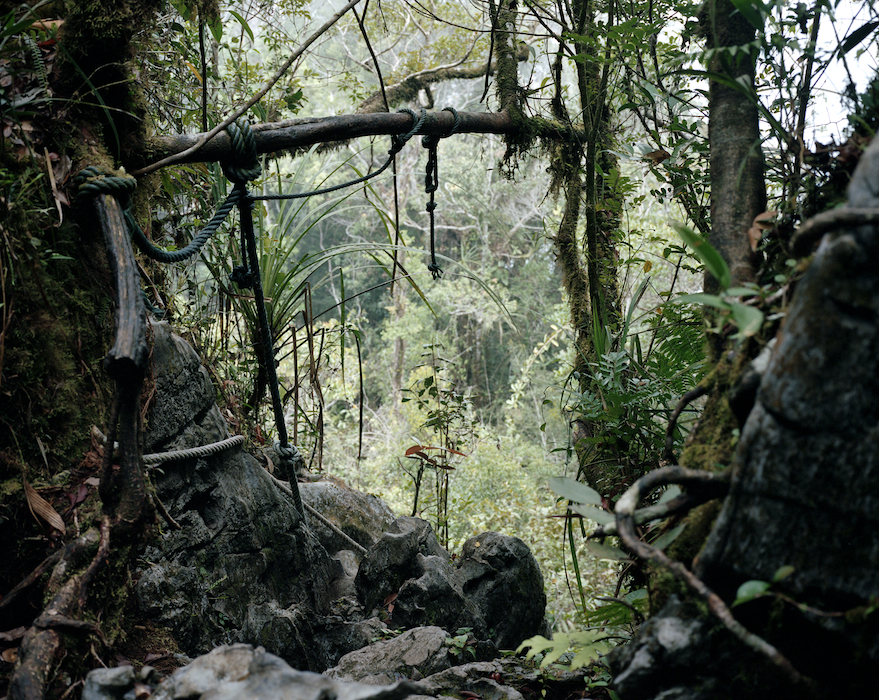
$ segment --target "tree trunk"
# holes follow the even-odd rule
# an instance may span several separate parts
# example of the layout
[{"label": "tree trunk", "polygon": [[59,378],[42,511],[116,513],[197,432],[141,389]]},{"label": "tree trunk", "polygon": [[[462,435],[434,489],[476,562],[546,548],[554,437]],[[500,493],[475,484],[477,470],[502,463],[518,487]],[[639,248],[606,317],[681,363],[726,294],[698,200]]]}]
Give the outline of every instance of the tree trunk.
[{"label": "tree trunk", "polygon": [[[700,11],[700,24],[706,36],[706,47],[710,53],[707,69],[717,76],[709,81],[709,129],[711,196],[711,231],[708,241],[727,262],[731,273],[731,287],[755,280],[755,259],[750,247],[747,232],[756,216],[766,210],[766,193],[763,175],[763,161],[756,95],[754,91],[754,69],[758,50],[748,45],[755,40],[756,29],[735,7],[731,0],[709,0]],[[717,281],[706,273],[705,290],[714,294],[720,289]]]}]

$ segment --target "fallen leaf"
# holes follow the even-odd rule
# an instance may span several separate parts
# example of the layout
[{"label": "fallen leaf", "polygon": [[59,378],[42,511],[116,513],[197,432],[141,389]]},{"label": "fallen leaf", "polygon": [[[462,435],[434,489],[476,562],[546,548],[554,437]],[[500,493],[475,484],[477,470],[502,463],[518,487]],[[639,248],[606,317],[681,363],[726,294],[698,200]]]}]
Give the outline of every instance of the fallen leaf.
[{"label": "fallen leaf", "polygon": [[45,520],[49,525],[63,533],[67,530],[62,518],[49,503],[41,496],[37,492],[28,482],[22,474],[24,490],[28,506],[35,518],[39,516]]},{"label": "fallen leaf", "polygon": [[152,688],[146,684],[140,683],[135,683],[133,690],[135,700],[144,700],[152,695]]},{"label": "fallen leaf", "polygon": [[17,659],[17,648],[9,648],[4,650],[0,653],[0,657],[3,661],[7,663],[12,664],[16,663]]},{"label": "fallen leaf", "polygon": [[90,486],[97,487],[100,485],[100,479],[96,477],[89,477],[83,482],[86,484]]}]

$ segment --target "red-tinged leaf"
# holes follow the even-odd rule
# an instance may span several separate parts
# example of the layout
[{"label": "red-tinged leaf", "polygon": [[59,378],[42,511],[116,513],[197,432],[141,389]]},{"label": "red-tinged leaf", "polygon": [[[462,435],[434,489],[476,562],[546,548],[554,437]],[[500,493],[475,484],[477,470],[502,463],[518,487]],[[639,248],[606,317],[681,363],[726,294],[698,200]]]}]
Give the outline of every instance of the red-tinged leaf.
[{"label": "red-tinged leaf", "polygon": [[476,693],[469,691],[462,690],[458,693],[463,700],[481,700],[482,696]]},{"label": "red-tinged leaf", "polygon": [[388,605],[395,601],[398,595],[397,591],[387,595],[383,601],[383,605],[387,606]]},{"label": "red-tinged leaf", "polygon": [[412,446],[405,451],[405,456],[410,456],[416,453],[421,452],[425,449],[429,449],[430,448],[425,448],[421,445],[416,444]]},{"label": "red-tinged leaf", "polygon": [[443,469],[448,471],[455,470],[455,467],[451,465],[446,464],[434,463],[437,468]]}]

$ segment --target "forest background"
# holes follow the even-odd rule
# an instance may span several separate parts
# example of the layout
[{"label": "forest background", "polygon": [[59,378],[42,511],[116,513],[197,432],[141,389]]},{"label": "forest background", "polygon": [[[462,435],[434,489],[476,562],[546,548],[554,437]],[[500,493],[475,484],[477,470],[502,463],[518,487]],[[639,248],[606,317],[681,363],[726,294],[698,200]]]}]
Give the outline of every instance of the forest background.
[{"label": "forest background", "polygon": [[[616,592],[616,569],[572,537],[572,521],[549,518],[566,512],[547,481],[564,473],[592,482],[610,503],[637,476],[666,462],[666,426],[680,396],[695,386],[709,369],[701,308],[663,302],[702,289],[702,267],[723,270],[695,246],[709,231],[706,51],[696,28],[696,4],[594,7],[588,36],[540,3],[523,3],[518,14],[518,80],[532,115],[588,117],[601,124],[602,138],[588,176],[600,185],[587,206],[603,222],[600,259],[590,247],[588,217],[576,224],[576,246],[605,263],[585,304],[570,287],[559,235],[567,213],[551,147],[519,157],[512,171],[506,142],[500,136],[460,134],[440,141],[436,220],[437,257],[445,275],[435,282],[427,269],[430,228],[423,183],[427,154],[414,139],[397,157],[396,174],[355,189],[257,209],[263,274],[293,440],[308,454],[309,465],[383,497],[399,512],[423,514],[452,549],[471,535],[490,528],[525,538],[542,565],[554,614],[569,622],[598,595]],[[721,311],[708,330],[736,345],[758,337],[781,319],[797,269],[787,246],[794,225],[834,199],[809,200],[830,178],[856,128],[876,128],[859,115],[875,108],[875,12],[869,4],[853,8],[851,20],[832,4],[741,3],[740,12],[762,28],[746,52],[758,55],[757,83],[770,203],[747,246],[766,261],[758,277],[701,300]],[[382,110],[382,82],[390,109],[448,107],[472,112],[503,107],[487,84],[493,3],[372,3],[356,16],[344,15],[249,112],[255,122]],[[177,2],[139,37],[140,81],[157,134],[207,131],[257,90],[302,39],[334,11],[328,3],[246,3],[227,6]],[[251,350],[255,325],[248,299],[228,284],[227,274],[237,254],[234,235],[215,237],[197,264],[146,268],[150,301],[191,338],[213,373],[228,419],[258,446],[272,441],[271,420],[258,406],[266,386]],[[153,210],[142,220],[154,242],[180,247],[211,215],[226,188],[219,166],[192,164],[162,170],[153,180]],[[264,191],[308,191],[365,173],[385,156],[385,139],[377,137],[265,161]],[[13,139],[24,113],[46,97],[40,74],[53,50],[36,28],[30,102],[10,102],[5,115]],[[584,66],[599,79],[600,106],[581,103]],[[671,455],[678,454],[697,409],[691,408],[672,435]],[[856,115],[851,123],[825,124],[820,110]],[[818,85],[829,66],[842,66],[840,82]],[[833,39],[818,41],[822,17],[831,18]],[[45,264],[63,264],[63,253],[47,250]]]}]

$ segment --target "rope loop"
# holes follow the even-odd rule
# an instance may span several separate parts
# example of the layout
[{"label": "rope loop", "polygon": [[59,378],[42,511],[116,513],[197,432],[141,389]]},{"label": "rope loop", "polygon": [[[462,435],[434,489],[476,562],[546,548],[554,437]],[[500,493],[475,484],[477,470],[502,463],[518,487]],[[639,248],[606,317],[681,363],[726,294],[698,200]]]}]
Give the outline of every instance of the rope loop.
[{"label": "rope loop", "polygon": [[221,166],[227,179],[236,184],[251,181],[259,177],[261,173],[261,167],[259,163],[255,139],[248,120],[240,116],[236,121],[230,124],[226,129],[232,143],[233,155],[229,160],[221,162]]},{"label": "rope loop", "polygon": [[114,175],[98,166],[88,166],[77,174],[74,181],[77,186],[78,195],[90,195],[107,194],[128,196],[137,188],[137,180],[131,176],[126,175],[122,176]]},{"label": "rope loop", "polygon": [[411,138],[419,133],[426,119],[427,114],[426,110],[422,108],[417,116],[413,109],[405,108],[398,110],[398,113],[405,113],[411,116],[413,120],[413,125],[410,131],[404,134],[392,136],[392,146],[388,153],[391,158],[401,151],[404,146]]}]

